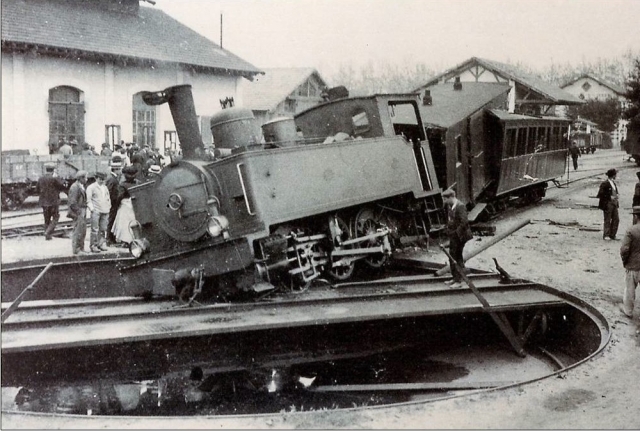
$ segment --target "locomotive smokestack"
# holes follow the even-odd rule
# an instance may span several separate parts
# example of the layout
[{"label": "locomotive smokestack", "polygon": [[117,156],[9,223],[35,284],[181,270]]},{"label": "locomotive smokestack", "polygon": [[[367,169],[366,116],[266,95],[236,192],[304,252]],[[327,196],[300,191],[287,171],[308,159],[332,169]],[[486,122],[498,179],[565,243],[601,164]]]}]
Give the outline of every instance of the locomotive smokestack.
[{"label": "locomotive smokestack", "polygon": [[199,159],[203,157],[204,153],[204,146],[197,121],[191,86],[192,85],[179,85],[166,88],[165,90],[158,92],[143,92],[142,97],[145,103],[149,105],[159,105],[168,102],[180,143],[183,155],[185,159]]}]

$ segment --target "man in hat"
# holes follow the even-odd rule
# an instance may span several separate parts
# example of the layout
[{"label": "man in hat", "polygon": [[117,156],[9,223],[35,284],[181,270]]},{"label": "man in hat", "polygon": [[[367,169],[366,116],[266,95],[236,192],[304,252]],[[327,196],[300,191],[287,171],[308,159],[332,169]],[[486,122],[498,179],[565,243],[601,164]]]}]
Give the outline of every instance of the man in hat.
[{"label": "man in hat", "polygon": [[39,204],[43,209],[45,233],[45,240],[51,240],[53,232],[59,219],[60,192],[65,190],[63,182],[55,174],[55,166],[47,164],[45,167],[45,175],[39,178],[37,186],[39,197]]},{"label": "man in hat", "polygon": [[87,180],[88,172],[81,170],[76,173],[76,180],[72,185],[69,191],[68,198],[68,217],[74,220],[72,235],[72,251],[74,255],[85,254],[84,245],[86,234],[86,215],[87,201],[85,187]]},{"label": "man in hat", "polygon": [[148,170],[148,176],[150,179],[154,179],[160,175],[162,168],[158,165],[151,165]]},{"label": "man in hat", "polygon": [[603,211],[604,222],[603,237],[604,240],[617,240],[616,236],[619,224],[619,216],[618,212],[619,204],[619,193],[615,181],[617,173],[616,169],[611,168],[606,173],[608,179],[601,183],[597,196],[599,200],[598,208]]},{"label": "man in hat", "polygon": [[450,266],[453,279],[445,283],[450,285],[453,288],[462,287],[461,283],[462,279],[460,271],[464,271],[463,249],[466,243],[473,238],[469,224],[467,211],[465,205],[457,199],[455,191],[451,189],[447,189],[442,194],[447,212],[447,232],[449,239],[449,251],[457,266],[450,260]]},{"label": "man in hat", "polygon": [[86,193],[87,199],[87,206],[91,213],[91,223],[90,246],[91,252],[98,253],[102,251],[107,251],[106,240],[105,235],[107,230],[109,214],[111,206],[109,191],[105,184],[106,176],[103,172],[96,172],[95,176],[96,181],[87,187]]},{"label": "man in hat", "polygon": [[620,250],[620,255],[626,272],[625,281],[625,289],[623,295],[623,301],[620,307],[623,314],[632,319],[636,296],[636,288],[640,280],[640,206],[634,206],[632,210],[633,218],[633,224],[627,231],[624,236]]},{"label": "man in hat", "polygon": [[108,143],[104,143],[103,142],[102,147],[100,154],[102,156],[112,156],[113,151],[109,148],[109,144]]},{"label": "man in hat", "polygon": [[89,143],[85,142],[83,145],[83,149],[81,153],[81,155],[94,155],[94,152],[93,152]]},{"label": "man in hat", "polygon": [[578,170],[578,158],[581,157],[580,151],[575,142],[572,142],[572,144],[569,150],[570,155],[572,159],[573,163],[574,170]]},{"label": "man in hat", "polygon": [[117,213],[119,206],[124,194],[124,189],[120,183],[122,175],[121,173],[122,167],[122,158],[118,155],[114,155],[111,160],[110,165],[111,171],[106,181],[106,186],[109,191],[109,195],[111,203],[111,207],[109,212],[107,230],[106,237],[107,235],[107,246],[115,245],[116,241],[114,234],[112,233],[112,229]]},{"label": "man in hat", "polygon": [[71,137],[70,142],[69,142],[73,150],[73,154],[76,155],[82,154],[81,153],[84,147],[80,146],[75,137]]}]

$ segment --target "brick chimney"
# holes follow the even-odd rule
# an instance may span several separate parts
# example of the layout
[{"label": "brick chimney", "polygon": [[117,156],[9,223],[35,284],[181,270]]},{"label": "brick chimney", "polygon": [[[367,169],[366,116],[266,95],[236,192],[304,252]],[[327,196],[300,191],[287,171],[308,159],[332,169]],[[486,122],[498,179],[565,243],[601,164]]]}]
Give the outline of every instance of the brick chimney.
[{"label": "brick chimney", "polygon": [[454,83],[453,88],[456,91],[461,91],[462,89],[462,84],[459,76],[457,76]]}]

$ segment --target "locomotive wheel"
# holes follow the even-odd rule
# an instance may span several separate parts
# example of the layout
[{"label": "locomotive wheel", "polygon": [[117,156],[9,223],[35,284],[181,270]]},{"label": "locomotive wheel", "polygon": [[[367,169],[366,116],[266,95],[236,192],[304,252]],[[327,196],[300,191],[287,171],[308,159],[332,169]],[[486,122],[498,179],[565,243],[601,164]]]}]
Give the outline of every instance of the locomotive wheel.
[{"label": "locomotive wheel", "polygon": [[[355,266],[355,262],[352,262],[348,265],[343,265],[334,267],[332,266],[328,271],[329,275],[333,278],[341,281],[349,279],[352,275],[354,271]],[[351,237],[349,228],[347,224],[343,219],[338,216],[336,219],[338,226],[341,231],[340,237],[341,241],[349,240]]]},{"label": "locomotive wheel", "polygon": [[[353,233],[356,238],[376,233],[380,222],[379,217],[376,216],[372,207],[366,207],[358,212],[353,222]],[[374,268],[379,268],[383,266],[387,260],[387,255],[382,253],[378,254],[375,254],[365,258],[365,262],[370,266]],[[371,240],[363,244],[363,246],[370,247],[374,247],[382,243],[382,239],[378,238],[377,240]]]}]

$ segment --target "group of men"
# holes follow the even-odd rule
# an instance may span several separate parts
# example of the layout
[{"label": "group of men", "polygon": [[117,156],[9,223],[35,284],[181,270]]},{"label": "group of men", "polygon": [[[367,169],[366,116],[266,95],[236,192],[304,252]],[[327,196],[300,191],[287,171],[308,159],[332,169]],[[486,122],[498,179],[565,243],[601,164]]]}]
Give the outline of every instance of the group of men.
[{"label": "group of men", "polygon": [[[620,307],[621,313],[632,319],[634,308],[637,286],[640,282],[640,172],[636,172],[639,182],[635,187],[632,204],[632,210],[633,224],[624,235],[620,249],[620,254],[625,271],[625,287],[623,295],[623,301]],[[604,221],[603,240],[617,240],[617,234],[619,223],[619,191],[616,183],[617,169],[609,169],[606,173],[607,179],[601,183],[598,191],[599,207],[603,212]]]},{"label": "group of men", "polygon": [[61,136],[57,144],[50,144],[49,149],[49,154],[61,154],[67,157],[73,155],[97,155],[99,154],[95,151],[95,147],[86,142],[80,145],[75,138],[71,138],[68,142]]},{"label": "group of men", "polygon": [[[88,172],[80,169],[76,174],[76,180],[71,186],[68,192],[68,217],[74,220],[72,235],[72,251],[74,255],[86,254],[85,245],[87,222],[87,209],[90,213],[90,252],[97,253],[108,250],[108,246],[113,246],[119,243],[112,230],[121,201],[128,196],[128,188],[138,183],[138,168],[132,165],[124,167],[121,158],[115,155],[110,164],[110,173],[95,172],[95,181],[87,186]],[[42,207],[45,221],[45,240],[51,240],[53,232],[59,219],[60,192],[65,190],[65,186],[61,179],[55,175],[55,166],[47,165],[46,174],[38,180],[39,196],[39,202]]]}]

